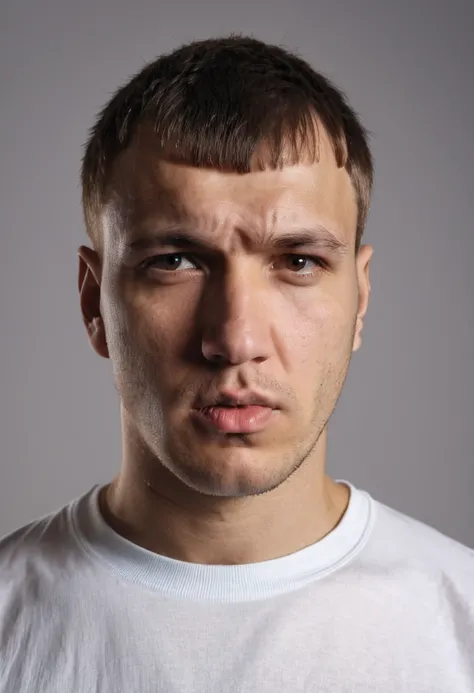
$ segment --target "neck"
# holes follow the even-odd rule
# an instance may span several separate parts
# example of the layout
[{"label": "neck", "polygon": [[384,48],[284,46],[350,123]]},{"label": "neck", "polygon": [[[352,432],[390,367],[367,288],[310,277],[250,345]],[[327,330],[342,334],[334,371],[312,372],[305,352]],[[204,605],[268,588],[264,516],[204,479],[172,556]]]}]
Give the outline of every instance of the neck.
[{"label": "neck", "polygon": [[102,514],[115,531],[134,543],[153,552],[187,562],[224,565],[260,562],[291,554],[320,540],[338,524],[347,507],[350,492],[344,485],[336,483],[324,473],[328,431],[324,428],[316,444],[297,469],[275,488],[258,495],[242,497],[227,497],[205,494],[184,483],[152,453],[129,422],[123,420],[123,456],[122,467],[118,475],[104,490],[99,500]]}]

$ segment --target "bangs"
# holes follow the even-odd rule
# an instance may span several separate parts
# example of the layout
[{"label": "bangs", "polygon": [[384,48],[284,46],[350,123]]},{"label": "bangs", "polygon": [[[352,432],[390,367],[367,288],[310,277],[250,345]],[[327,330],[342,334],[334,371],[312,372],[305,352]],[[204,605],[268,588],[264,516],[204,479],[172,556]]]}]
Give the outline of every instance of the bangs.
[{"label": "bangs", "polygon": [[[320,155],[320,133],[316,111],[304,104],[290,110],[286,103],[286,113],[282,113],[283,108],[270,110],[267,104],[260,104],[258,111],[254,108],[253,118],[249,120],[238,106],[219,111],[219,100],[209,116],[190,104],[183,104],[177,113],[157,114],[151,122],[158,144],[160,155],[172,162],[242,174],[269,169],[281,169],[286,166],[318,162]],[[347,162],[347,149],[342,129],[328,133],[338,167],[344,167]]]}]

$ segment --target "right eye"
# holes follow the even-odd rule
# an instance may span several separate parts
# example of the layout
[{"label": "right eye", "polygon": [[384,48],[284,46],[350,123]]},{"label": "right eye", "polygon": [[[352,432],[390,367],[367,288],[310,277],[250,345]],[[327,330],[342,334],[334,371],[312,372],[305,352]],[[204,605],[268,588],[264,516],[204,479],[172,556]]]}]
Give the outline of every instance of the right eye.
[{"label": "right eye", "polygon": [[[171,253],[169,254],[164,254],[151,257],[144,261],[141,265],[142,268],[146,270],[152,268],[167,272],[173,272],[180,268],[183,269],[180,266],[184,259],[191,263],[188,256],[182,253]],[[186,266],[184,269],[189,269]]]}]

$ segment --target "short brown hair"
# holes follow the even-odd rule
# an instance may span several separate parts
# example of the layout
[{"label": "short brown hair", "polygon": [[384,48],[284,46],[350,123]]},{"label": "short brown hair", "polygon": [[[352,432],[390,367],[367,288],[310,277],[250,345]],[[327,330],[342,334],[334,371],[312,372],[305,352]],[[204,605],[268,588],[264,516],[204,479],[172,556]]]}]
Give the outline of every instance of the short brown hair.
[{"label": "short brown hair", "polygon": [[105,199],[111,167],[116,158],[130,143],[139,124],[152,122],[163,157],[191,165],[245,173],[250,173],[259,145],[265,144],[265,154],[256,161],[260,168],[281,168],[283,147],[288,144],[293,163],[297,163],[302,152],[309,149],[314,161],[318,156],[317,121],[321,122],[331,141],[338,166],[346,169],[352,180],[358,208],[355,251],[359,249],[369,207],[373,181],[373,161],[367,140],[369,135],[344,95],[323,75],[314,71],[305,60],[279,46],[267,44],[254,38],[231,33],[228,37],[207,39],[186,44],[148,64],[113,95],[98,116],[85,147],[81,173],[83,211],[87,232],[97,250],[103,249],[98,217]]}]

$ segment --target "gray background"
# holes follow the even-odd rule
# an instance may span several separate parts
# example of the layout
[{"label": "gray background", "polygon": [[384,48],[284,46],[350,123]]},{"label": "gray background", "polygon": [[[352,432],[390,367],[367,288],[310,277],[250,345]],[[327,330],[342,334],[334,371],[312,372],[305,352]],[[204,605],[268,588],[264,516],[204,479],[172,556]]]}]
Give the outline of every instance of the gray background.
[{"label": "gray background", "polygon": [[373,245],[372,295],[361,352],[355,353],[345,389],[330,425],[328,470],[332,477],[348,479],[383,502],[433,526],[469,546],[474,546],[473,459],[474,401],[474,235],[471,222],[473,195],[473,50],[474,2],[291,0],[123,1],[87,0],[2,0],[0,15],[0,193],[1,197],[0,348],[0,535],[57,508],[96,484],[111,480],[119,468],[121,456],[119,407],[110,364],[93,353],[80,318],[76,248],[86,241],[81,215],[79,179],[81,148],[95,114],[117,87],[153,57],[189,40],[238,31],[297,50],[343,89],[374,135],[372,143],[377,169],[375,192],[365,240]]}]

